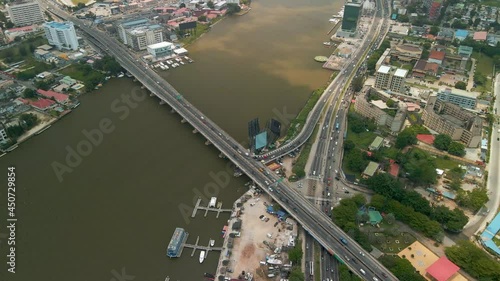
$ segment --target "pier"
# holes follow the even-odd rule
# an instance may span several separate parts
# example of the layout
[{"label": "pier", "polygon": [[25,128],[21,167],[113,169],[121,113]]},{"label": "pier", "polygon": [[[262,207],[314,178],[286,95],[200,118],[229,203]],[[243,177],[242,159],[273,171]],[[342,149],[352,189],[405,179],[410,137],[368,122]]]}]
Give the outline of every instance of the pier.
[{"label": "pier", "polygon": [[209,207],[208,205],[206,206],[208,207],[200,206],[201,202],[201,198],[199,198],[196,203],[195,207],[192,213],[192,218],[194,218],[195,217],[198,210],[205,210],[204,218],[205,217],[206,217],[209,211],[213,211],[217,213],[216,216],[216,218],[218,218],[221,212],[227,212],[231,213],[232,211],[232,209],[222,209],[222,205],[218,208]]},{"label": "pier", "polygon": [[206,251],[205,255],[205,259],[208,255],[209,251],[222,251],[222,247],[211,247],[210,244],[210,240],[207,245],[208,246],[204,246],[198,245],[200,236],[199,238],[199,235],[196,240],[195,244],[189,244],[185,243],[183,244],[183,248],[191,248],[192,250],[191,257],[193,257],[197,249],[198,250],[202,250]]}]

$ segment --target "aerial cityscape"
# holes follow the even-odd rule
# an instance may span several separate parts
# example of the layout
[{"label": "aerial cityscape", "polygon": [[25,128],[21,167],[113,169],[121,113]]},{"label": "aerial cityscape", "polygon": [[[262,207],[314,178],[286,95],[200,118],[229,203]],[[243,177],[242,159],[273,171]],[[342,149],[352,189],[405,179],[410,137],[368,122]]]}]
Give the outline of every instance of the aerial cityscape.
[{"label": "aerial cityscape", "polygon": [[498,112],[500,83],[500,0],[268,0],[12,0],[0,4],[0,163],[5,174],[0,216],[5,226],[0,231],[1,280],[96,280],[129,281],[135,280],[182,281],[207,280],[352,281],[360,280],[443,281],[480,280],[500,281],[500,117]]}]

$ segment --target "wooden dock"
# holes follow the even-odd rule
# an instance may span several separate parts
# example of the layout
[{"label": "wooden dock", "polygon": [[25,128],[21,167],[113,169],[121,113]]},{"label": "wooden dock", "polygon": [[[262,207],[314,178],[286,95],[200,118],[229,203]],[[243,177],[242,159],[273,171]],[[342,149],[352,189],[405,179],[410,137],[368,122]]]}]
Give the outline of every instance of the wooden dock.
[{"label": "wooden dock", "polygon": [[210,244],[210,240],[207,245],[208,246],[204,246],[198,245],[199,241],[199,235],[196,240],[195,244],[189,244],[185,243],[184,242],[183,247],[190,248],[192,249],[191,257],[193,257],[197,249],[198,250],[202,250],[206,251],[205,255],[205,259],[207,257],[209,252],[212,251],[222,251],[222,247],[211,247]]},{"label": "wooden dock", "polygon": [[221,212],[230,212],[230,213],[234,210],[230,209],[222,209],[222,206],[219,208],[208,207],[200,206],[201,202],[201,198],[199,198],[196,203],[195,207],[192,213],[192,218],[194,218],[195,217],[198,210],[205,210],[204,218],[205,217],[206,217],[209,211],[213,211],[217,213],[216,216],[216,218],[218,218]]}]

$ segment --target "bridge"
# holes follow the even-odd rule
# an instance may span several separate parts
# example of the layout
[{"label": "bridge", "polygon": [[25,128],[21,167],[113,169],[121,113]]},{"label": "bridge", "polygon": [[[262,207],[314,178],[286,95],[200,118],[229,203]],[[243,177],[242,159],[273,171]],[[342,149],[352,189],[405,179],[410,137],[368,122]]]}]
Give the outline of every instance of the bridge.
[{"label": "bridge", "polygon": [[[43,0],[45,6],[51,13],[64,20],[70,20],[90,37],[101,48],[115,57],[118,62],[153,94],[159,98],[162,104],[166,103],[227,157],[264,190],[291,215],[330,253],[345,261],[346,265],[356,274],[366,280],[398,280],[390,271],[385,268],[372,256],[362,248],[351,238],[332,222],[330,218],[318,209],[307,199],[295,189],[291,188],[281,181],[275,173],[261,173],[262,169],[268,168],[258,160],[272,158],[285,154],[299,147],[310,137],[328,99],[340,99],[341,91],[333,91],[356,66],[352,63],[342,72],[335,79],[322,96],[309,115],[304,127],[298,136],[286,145],[265,155],[253,157],[246,153],[246,149],[190,103],[166,81],[146,65],[130,55],[127,48],[103,32],[89,28],[80,20],[61,10],[51,2]],[[379,33],[373,31],[366,35],[371,37],[360,50],[369,46]],[[375,30],[381,26],[382,20],[378,19]]]}]

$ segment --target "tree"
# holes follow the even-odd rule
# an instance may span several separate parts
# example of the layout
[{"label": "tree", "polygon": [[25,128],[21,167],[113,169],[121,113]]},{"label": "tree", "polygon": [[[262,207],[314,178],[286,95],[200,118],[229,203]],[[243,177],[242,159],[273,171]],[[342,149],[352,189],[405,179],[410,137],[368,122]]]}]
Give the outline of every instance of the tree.
[{"label": "tree", "polygon": [[432,26],[430,29],[429,33],[435,36],[437,36],[437,34],[438,34],[440,30],[439,27],[435,26]]},{"label": "tree", "polygon": [[198,17],[198,21],[201,22],[206,22],[207,21],[207,17],[203,15],[202,15]]},{"label": "tree", "polygon": [[394,100],[390,99],[389,98],[386,102],[386,105],[391,108],[394,107],[395,103]]},{"label": "tree", "polygon": [[230,15],[237,13],[241,11],[241,7],[238,4],[234,3],[228,3],[227,6],[227,14]]},{"label": "tree", "polygon": [[289,260],[293,262],[293,264],[300,264],[303,256],[303,252],[301,247],[301,243],[296,243],[295,247],[292,249],[288,251]]},{"label": "tree", "polygon": [[35,115],[31,113],[26,113],[28,114],[22,114],[20,117],[20,125],[25,127],[28,131],[30,129],[39,123],[38,117]]},{"label": "tree", "polygon": [[186,7],[185,3],[181,3],[179,6],[179,8],[185,8]]},{"label": "tree", "polygon": [[500,264],[490,257],[488,254],[468,240],[460,240],[454,246],[446,248],[445,251],[446,256],[454,263],[475,278],[479,280],[483,280],[500,281]]},{"label": "tree", "polygon": [[209,2],[208,0],[207,5],[210,9],[214,9],[215,7],[214,2],[210,1]]},{"label": "tree", "polygon": [[358,149],[353,149],[347,156],[347,166],[351,171],[358,172],[362,172],[366,167],[368,163],[368,161],[365,157],[365,153]]},{"label": "tree", "polygon": [[24,98],[31,99],[29,98],[34,98],[36,97],[36,93],[33,89],[27,88],[23,91],[23,94],[22,94]]},{"label": "tree", "polygon": [[384,255],[378,260],[386,267],[400,280],[424,281],[427,280],[421,275],[420,275],[408,260],[394,255]]},{"label": "tree", "polygon": [[358,92],[362,89],[364,81],[364,77],[362,76],[360,76],[353,79],[351,84],[354,92]]},{"label": "tree", "polygon": [[471,191],[459,190],[457,196],[456,200],[460,206],[467,208],[475,212],[479,211],[484,205],[484,204],[488,202],[489,198],[488,199],[487,189],[483,187],[479,188],[475,188]]},{"label": "tree", "polygon": [[463,90],[467,90],[466,89],[467,84],[466,83],[462,81],[459,81],[455,83],[455,88]]},{"label": "tree", "polygon": [[445,134],[440,134],[436,136],[434,141],[433,144],[437,149],[447,151],[448,149],[448,148],[452,142],[452,140],[450,136]]},{"label": "tree", "polygon": [[395,217],[393,213],[390,213],[385,216],[385,221],[389,224],[393,224],[395,221]]},{"label": "tree", "polygon": [[351,140],[347,140],[344,144],[344,149],[347,153],[348,152],[355,148],[355,143]]},{"label": "tree", "polygon": [[413,145],[417,143],[416,133],[415,133],[411,130],[408,128],[406,128],[398,135],[396,140],[395,147],[400,149],[405,147],[409,145]]},{"label": "tree", "polygon": [[291,272],[289,276],[289,280],[292,281],[304,281],[304,274],[299,266],[295,266]]},{"label": "tree", "polygon": [[465,146],[461,143],[457,142],[453,142],[449,145],[448,150],[448,152],[453,155],[462,157],[463,156],[466,154],[465,150]]}]

